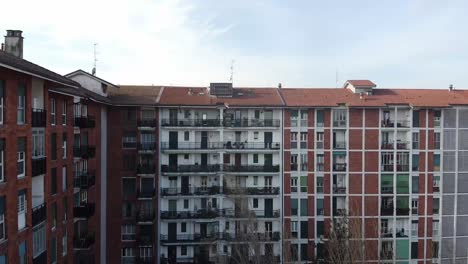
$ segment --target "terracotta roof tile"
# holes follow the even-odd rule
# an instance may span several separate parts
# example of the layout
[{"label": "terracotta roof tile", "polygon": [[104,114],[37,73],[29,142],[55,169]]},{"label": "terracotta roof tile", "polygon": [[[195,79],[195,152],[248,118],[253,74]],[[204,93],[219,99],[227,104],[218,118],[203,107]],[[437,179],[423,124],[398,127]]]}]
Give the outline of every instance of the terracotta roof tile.
[{"label": "terracotta roof tile", "polygon": [[375,87],[376,85],[376,84],[369,80],[347,80],[347,83],[349,83],[356,87]]},{"label": "terracotta roof tile", "polygon": [[110,89],[108,91],[108,95],[113,104],[122,105],[156,105],[158,96],[159,96],[161,90],[161,86],[155,86],[133,85],[122,85],[118,88]]}]

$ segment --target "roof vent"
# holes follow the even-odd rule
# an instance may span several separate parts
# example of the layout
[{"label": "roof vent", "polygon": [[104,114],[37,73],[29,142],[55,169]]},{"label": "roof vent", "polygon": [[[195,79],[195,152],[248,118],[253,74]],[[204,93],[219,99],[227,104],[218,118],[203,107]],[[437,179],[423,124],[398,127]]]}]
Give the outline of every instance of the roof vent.
[{"label": "roof vent", "polygon": [[281,89],[282,87],[282,83],[278,83],[278,88]]},{"label": "roof vent", "polygon": [[232,83],[210,83],[210,94],[215,96],[222,97],[232,97],[233,95],[233,88]]},{"label": "roof vent", "polygon": [[454,89],[453,84],[450,84],[449,87],[449,91],[452,91]]}]

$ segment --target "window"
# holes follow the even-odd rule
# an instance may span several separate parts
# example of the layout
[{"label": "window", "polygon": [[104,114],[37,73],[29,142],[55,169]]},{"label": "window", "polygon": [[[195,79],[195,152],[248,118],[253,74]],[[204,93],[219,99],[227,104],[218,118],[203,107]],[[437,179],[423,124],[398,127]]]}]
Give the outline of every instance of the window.
[{"label": "window", "polygon": [[51,206],[52,225],[51,229],[55,229],[57,224],[57,205],[56,203],[52,203]]},{"label": "window", "polygon": [[62,244],[62,256],[66,256],[67,254],[67,246],[68,248],[67,239],[68,239],[67,230],[66,228],[63,229]]},{"label": "window", "polygon": [[254,132],[254,140],[258,140],[259,138],[259,132]]},{"label": "window", "polygon": [[418,220],[413,220],[411,226],[411,236],[414,237],[418,237]]},{"label": "window", "polygon": [[151,247],[140,247],[140,258],[144,259],[142,260],[148,259],[153,257],[153,248]]},{"label": "window", "polygon": [[253,208],[258,208],[258,200],[259,199],[255,198],[253,200]]},{"label": "window", "polygon": [[5,86],[5,82],[4,80],[0,80],[0,124],[3,124],[4,120],[4,96]]},{"label": "window", "polygon": [[64,100],[62,104],[62,125],[66,125],[67,123],[67,100]]},{"label": "window", "polygon": [[317,199],[317,215],[319,216],[323,216],[324,214],[324,199]]},{"label": "window", "polygon": [[181,225],[181,232],[184,233],[187,231],[187,224],[184,222],[182,222]]},{"label": "window", "polygon": [[4,182],[5,181],[5,177],[4,173],[5,167],[4,165],[5,159],[4,151],[5,147],[5,139],[0,139],[0,182]]},{"label": "window", "polygon": [[18,138],[17,145],[17,177],[20,178],[21,178],[25,176],[26,166],[25,158],[26,142],[26,138],[24,137],[20,137],[22,138]]},{"label": "window", "polygon": [[290,119],[292,128],[293,127],[297,127],[298,125],[298,119],[299,111],[297,110],[291,110],[291,114]]},{"label": "window", "polygon": [[305,171],[306,173],[308,170],[308,157],[307,153],[302,153],[304,154],[300,154],[300,158],[301,158],[300,162],[301,166],[301,171]]},{"label": "window", "polygon": [[20,83],[17,90],[18,101],[17,108],[17,124],[24,124],[26,121],[25,117],[26,117],[25,107],[26,105],[26,88],[24,83]]},{"label": "window", "polygon": [[298,222],[296,221],[292,221],[290,222],[291,224],[291,234],[292,238],[297,238],[298,236],[298,227],[297,229]]},{"label": "window", "polygon": [[68,200],[66,196],[62,198],[62,205],[63,215],[63,219],[64,223],[68,218],[67,216],[68,214]]},{"label": "window", "polygon": [[417,154],[413,154],[412,157],[412,170],[414,171],[418,171],[419,169],[419,155]]},{"label": "window", "polygon": [[43,223],[34,227],[33,228],[33,257],[36,257],[42,253],[46,250],[46,236],[45,223]]},{"label": "window", "polygon": [[57,241],[56,237],[52,237],[51,243],[52,247],[51,261],[52,263],[56,263],[57,261]]},{"label": "window", "polygon": [[417,215],[418,213],[418,200],[419,199],[415,198],[413,200],[412,198],[412,203],[411,207],[412,209],[412,213],[413,215]]},{"label": "window", "polygon": [[25,189],[18,192],[18,202],[17,206],[18,214],[18,230],[21,230],[26,227],[26,212],[27,206],[26,195],[26,191]]},{"label": "window", "polygon": [[291,147],[292,149],[296,149],[297,147],[297,139],[298,133],[296,132],[291,132]]},{"label": "window", "polygon": [[53,98],[50,99],[50,104],[51,120],[51,125],[54,126],[56,125],[56,100]]},{"label": "window", "polygon": [[322,154],[318,154],[317,157],[317,163],[316,170],[319,171],[324,171],[324,155]]},{"label": "window", "polygon": [[301,127],[307,127],[308,115],[307,110],[301,110],[300,114],[301,120]]},{"label": "window", "polygon": [[186,256],[187,254],[187,246],[183,245],[181,247],[181,254],[182,256]]},{"label": "window", "polygon": [[413,110],[413,127],[419,127],[420,123],[420,118],[419,120],[420,114],[419,110]]},{"label": "window", "polygon": [[190,155],[188,154],[184,154],[184,158],[185,160],[189,160],[190,159]]},{"label": "window", "polygon": [[26,246],[26,242],[24,241],[19,244],[19,259],[18,263],[21,264],[26,264],[27,262]]},{"label": "window", "polygon": [[439,110],[435,110],[434,113],[434,127],[440,127],[441,117],[441,111]]},{"label": "window", "polygon": [[133,217],[134,213],[134,206],[133,202],[123,202],[122,209],[122,216],[127,218],[132,217]]},{"label": "window", "polygon": [[62,158],[65,159],[67,158],[67,133],[63,133],[62,136]]},{"label": "window", "polygon": [[121,227],[121,239],[124,241],[131,241],[136,239],[136,226],[133,224],[123,224]]},{"label": "window", "polygon": [[346,125],[346,121],[347,113],[346,109],[336,109],[334,110],[333,111],[333,126],[336,127],[345,127]]},{"label": "window", "polygon": [[3,197],[0,197],[0,241],[2,241],[7,238],[6,237],[5,219],[5,208],[6,210],[5,196],[1,196]]},{"label": "window", "polygon": [[291,192],[297,192],[298,182],[298,178],[296,177],[291,177]]},{"label": "window", "polygon": [[253,176],[253,185],[257,186],[258,184],[258,176]]},{"label": "window", "polygon": [[45,155],[45,146],[44,131],[42,130],[33,130],[32,133],[32,157],[35,158],[40,157],[44,157]]},{"label": "window", "polygon": [[184,199],[184,209],[188,209],[189,207],[189,200],[188,199]]},{"label": "window", "polygon": [[393,184],[394,186],[393,179],[393,175],[391,174],[383,174],[381,177],[381,193],[384,194],[393,194]]},{"label": "window", "polygon": [[439,214],[439,198],[433,198],[433,214]]},{"label": "window", "polygon": [[123,169],[127,171],[130,171],[135,170],[136,164],[136,155],[134,154],[124,154],[123,157]]},{"label": "window", "polygon": [[412,148],[415,149],[419,149],[419,133],[417,132],[413,132],[412,135]]},{"label": "window", "polygon": [[134,248],[122,248],[122,258],[125,259],[129,259],[127,258],[133,259],[135,256]]},{"label": "window", "polygon": [[136,148],[137,140],[135,131],[125,131],[123,134],[122,143],[122,147],[125,148]]},{"label": "window", "polygon": [[440,176],[433,176],[433,192],[439,192],[440,190]]},{"label": "window", "polygon": [[322,132],[317,132],[316,135],[316,148],[319,149],[323,149],[324,147],[324,133]]},{"label": "window", "polygon": [[319,237],[324,235],[324,221],[317,221],[317,236]]},{"label": "window", "polygon": [[57,135],[56,133],[52,133],[51,136],[51,158],[52,160],[56,160],[57,158]]},{"label": "window", "polygon": [[440,154],[434,154],[433,157],[434,157],[433,160],[434,171],[440,171]]},{"label": "window", "polygon": [[300,184],[301,192],[307,192],[308,188],[308,184],[307,180],[308,180],[307,176],[300,176]]},{"label": "window", "polygon": [[433,235],[434,237],[439,236],[439,221],[433,220]]},{"label": "window", "polygon": [[411,259],[418,259],[418,242],[411,242]]},{"label": "window", "polygon": [[298,169],[298,154],[291,154],[290,161],[291,171],[297,171]]},{"label": "window", "polygon": [[316,180],[317,180],[316,187],[316,192],[318,193],[322,193],[323,195],[324,189],[324,178],[322,177],[317,177]]},{"label": "window", "polygon": [[435,241],[432,241],[432,257],[434,258],[438,258],[439,248],[439,243]]},{"label": "window", "polygon": [[64,166],[62,168],[62,191],[65,192],[67,188],[67,168],[68,167]]},{"label": "window", "polygon": [[439,132],[435,132],[434,135],[434,149],[440,149],[441,145],[440,144],[440,140],[441,134]]},{"label": "window", "polygon": [[184,134],[184,139],[185,141],[189,141],[190,139],[190,135],[189,131],[185,131]]},{"label": "window", "polygon": [[253,163],[258,163],[259,162],[258,159],[258,154],[253,154]]},{"label": "window", "polygon": [[298,199],[291,199],[291,215],[293,216],[297,216],[298,214]]},{"label": "window", "polygon": [[393,153],[387,152],[383,152],[381,155],[381,163],[382,171],[392,171],[394,170],[393,165],[394,164],[393,161],[394,156]]},{"label": "window", "polygon": [[324,111],[322,110],[317,110],[317,126],[319,127],[323,127],[324,125]]},{"label": "window", "polygon": [[185,119],[189,119],[191,114],[190,111],[191,110],[184,110],[184,117]]},{"label": "window", "polygon": [[51,171],[51,195],[53,195],[57,193],[57,170],[56,168],[52,168]]},{"label": "window", "polygon": [[300,222],[301,228],[300,226],[301,232],[301,238],[303,239],[307,239],[308,237],[308,222],[306,221],[302,221]]},{"label": "window", "polygon": [[124,198],[127,198],[132,197],[136,195],[136,178],[123,178],[122,181],[123,194]]}]

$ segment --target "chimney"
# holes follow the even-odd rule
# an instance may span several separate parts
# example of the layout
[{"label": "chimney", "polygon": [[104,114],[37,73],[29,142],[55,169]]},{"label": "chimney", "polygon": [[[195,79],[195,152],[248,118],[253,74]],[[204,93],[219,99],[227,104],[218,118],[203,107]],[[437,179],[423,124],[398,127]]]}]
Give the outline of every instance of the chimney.
[{"label": "chimney", "polygon": [[4,51],[17,57],[22,58],[23,58],[23,42],[22,31],[20,30],[7,30],[7,35],[5,36]]},{"label": "chimney", "polygon": [[282,83],[278,83],[278,88],[281,89],[282,87]]},{"label": "chimney", "polygon": [[450,84],[449,87],[449,91],[452,91],[454,89],[453,84]]}]

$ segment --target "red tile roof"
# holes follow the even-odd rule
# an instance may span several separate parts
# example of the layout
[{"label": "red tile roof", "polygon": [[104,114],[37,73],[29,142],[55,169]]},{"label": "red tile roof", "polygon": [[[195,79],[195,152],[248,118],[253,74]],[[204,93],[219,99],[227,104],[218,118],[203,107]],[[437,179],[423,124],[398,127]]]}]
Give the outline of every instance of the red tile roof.
[{"label": "red tile roof", "polygon": [[283,101],[277,88],[234,88],[234,97],[221,97],[211,96],[208,89],[204,87],[171,87],[163,87],[159,101],[159,105],[177,105],[200,106],[212,106],[222,104],[230,106],[269,106],[273,107],[278,106],[283,106]]},{"label": "red tile roof", "polygon": [[376,85],[376,84],[369,80],[347,80],[347,83],[349,83],[356,87],[375,87]]},{"label": "red tile roof", "polygon": [[283,88],[281,92],[287,106],[321,107],[332,106],[343,104],[354,107],[376,107],[399,104],[402,105],[408,105],[418,107],[446,107],[452,105],[468,104],[468,91],[462,90],[456,90],[450,91],[447,89],[383,89],[379,88],[373,89],[373,95],[363,95],[361,100],[360,95],[353,93],[350,89],[334,88],[327,88],[295,89]]}]

